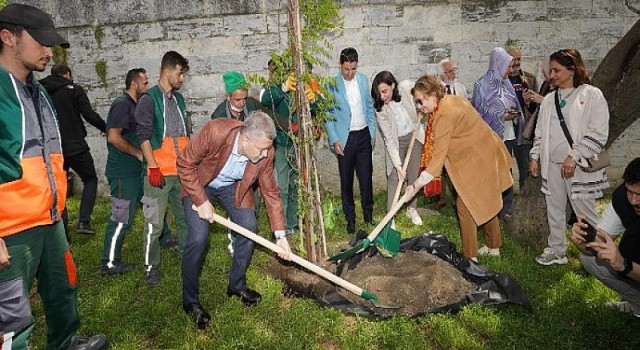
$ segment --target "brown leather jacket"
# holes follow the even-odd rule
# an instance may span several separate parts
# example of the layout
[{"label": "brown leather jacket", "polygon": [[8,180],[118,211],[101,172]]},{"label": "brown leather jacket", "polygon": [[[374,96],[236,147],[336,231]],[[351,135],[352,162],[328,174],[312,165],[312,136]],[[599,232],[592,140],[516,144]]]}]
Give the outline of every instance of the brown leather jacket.
[{"label": "brown leather jacket", "polygon": [[[188,195],[196,206],[203,204],[208,198],[203,188],[218,176],[225,164],[233,149],[235,138],[243,124],[242,122],[226,118],[219,118],[210,121],[201,128],[190,140],[186,147],[179,155],[177,161],[177,168],[182,186],[183,197]],[[247,163],[243,177],[236,187],[235,200],[236,207],[243,208],[255,208],[255,203],[252,186],[254,182],[258,181],[273,231],[285,229],[280,192],[274,177],[274,148],[270,147],[267,157],[255,164],[250,161]]]}]

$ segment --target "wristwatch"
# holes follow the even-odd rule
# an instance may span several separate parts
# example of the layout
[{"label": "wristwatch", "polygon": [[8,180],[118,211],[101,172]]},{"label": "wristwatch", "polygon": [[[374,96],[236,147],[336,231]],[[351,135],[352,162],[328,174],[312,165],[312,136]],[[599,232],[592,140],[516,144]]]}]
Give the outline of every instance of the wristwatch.
[{"label": "wristwatch", "polygon": [[623,258],[624,265],[624,269],[620,271],[616,272],[621,276],[627,276],[633,269],[633,261],[627,258]]}]

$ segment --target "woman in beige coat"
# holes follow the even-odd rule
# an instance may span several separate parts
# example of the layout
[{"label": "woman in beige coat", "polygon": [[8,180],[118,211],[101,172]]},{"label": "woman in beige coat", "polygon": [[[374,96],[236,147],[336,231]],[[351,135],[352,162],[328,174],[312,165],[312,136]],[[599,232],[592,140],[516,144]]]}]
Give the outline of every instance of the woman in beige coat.
[{"label": "woman in beige coat", "polygon": [[[502,192],[512,186],[513,180],[510,171],[513,161],[502,141],[488,126],[469,102],[459,96],[445,95],[442,85],[436,77],[423,76],[416,83],[412,91],[415,102],[421,112],[430,115],[421,162],[421,172],[419,178],[406,189],[405,200],[413,198],[417,191],[440,175],[444,166],[458,195],[456,199],[456,207],[461,231],[463,255],[476,261],[477,254],[499,255],[501,240],[497,215],[502,207]],[[483,227],[486,246],[478,250],[477,231],[478,225]]]},{"label": "woman in beige coat", "polygon": [[[387,211],[390,210],[397,186],[401,186],[405,179],[412,183],[417,179],[422,146],[425,134],[424,129],[419,120],[411,94],[412,82],[407,80],[399,83],[389,71],[382,71],[376,75],[373,81],[371,92],[378,124],[386,146],[387,198]],[[422,221],[416,209],[417,200],[413,199],[409,204],[406,214],[415,225],[421,225]],[[403,169],[403,162],[416,129],[416,141],[411,152],[406,173]],[[399,179],[403,179],[400,184]]]}]

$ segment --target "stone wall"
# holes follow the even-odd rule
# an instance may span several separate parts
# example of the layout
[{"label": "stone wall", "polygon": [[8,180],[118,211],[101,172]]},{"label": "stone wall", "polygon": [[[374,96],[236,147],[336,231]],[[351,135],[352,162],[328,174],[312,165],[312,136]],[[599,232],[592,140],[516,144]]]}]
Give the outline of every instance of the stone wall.
[{"label": "stone wall", "polygon": [[[316,67],[315,72],[322,74],[335,74],[339,50],[347,46],[356,47],[360,55],[359,70],[370,77],[382,70],[390,70],[400,79],[415,79],[424,73],[437,74],[437,61],[450,55],[458,64],[459,79],[472,91],[473,82],[485,72],[488,64],[488,54],[493,47],[504,45],[507,40],[517,40],[523,52],[523,67],[539,76],[541,61],[552,52],[564,47],[574,47],[580,50],[591,72],[609,50],[639,18],[640,1],[570,0],[507,1],[491,0],[431,0],[421,1],[399,0],[341,0],[340,5],[344,23],[344,32],[332,39],[334,47],[325,67]],[[87,88],[96,110],[105,118],[112,99],[123,89],[124,75],[129,68],[146,67],[152,82],[157,80],[160,58],[166,50],[176,50],[189,58],[191,69],[182,92],[188,99],[188,108],[195,130],[208,120],[208,116],[223,99],[221,73],[227,70],[266,74],[266,64],[271,51],[280,51],[287,45],[285,1],[250,0],[188,0],[171,2],[156,0],[32,0],[22,0],[53,14],[54,20],[72,45],[69,59],[76,81]],[[615,178],[629,159],[637,155],[640,125],[637,121],[613,145],[615,163],[610,172]],[[334,191],[338,191],[337,163],[326,147],[318,155],[324,185]],[[386,182],[384,174],[384,145],[379,138],[374,153],[374,177],[377,190],[383,189]],[[106,158],[104,140],[92,127],[89,138],[99,171],[103,171]],[[102,85],[95,71],[95,62],[104,59],[107,64],[106,86]],[[103,193],[107,190],[102,177],[100,189]]]}]

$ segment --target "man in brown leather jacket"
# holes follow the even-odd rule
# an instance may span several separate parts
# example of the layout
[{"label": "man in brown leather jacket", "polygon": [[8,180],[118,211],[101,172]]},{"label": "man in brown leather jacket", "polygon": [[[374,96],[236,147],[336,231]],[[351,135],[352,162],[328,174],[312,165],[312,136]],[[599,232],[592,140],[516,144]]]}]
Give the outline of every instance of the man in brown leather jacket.
[{"label": "man in brown leather jacket", "polygon": [[[272,119],[265,112],[253,112],[243,122],[227,118],[221,118],[210,121],[193,137],[177,159],[177,167],[183,190],[183,203],[189,232],[184,251],[182,262],[183,286],[183,308],[199,328],[204,328],[210,321],[210,316],[199,302],[198,279],[208,240],[209,227],[213,220],[214,209],[211,201],[215,199],[227,213],[232,221],[253,232],[257,232],[258,225],[255,210],[254,192],[251,185],[258,182],[277,243],[283,250],[281,257],[286,259],[290,250],[286,237],[281,198],[274,176],[274,150],[272,144],[277,132]],[[254,242],[243,236],[234,233],[233,253],[227,293],[228,296],[238,296],[246,306],[252,306],[260,302],[261,294],[246,287],[246,271],[252,257]]]}]

